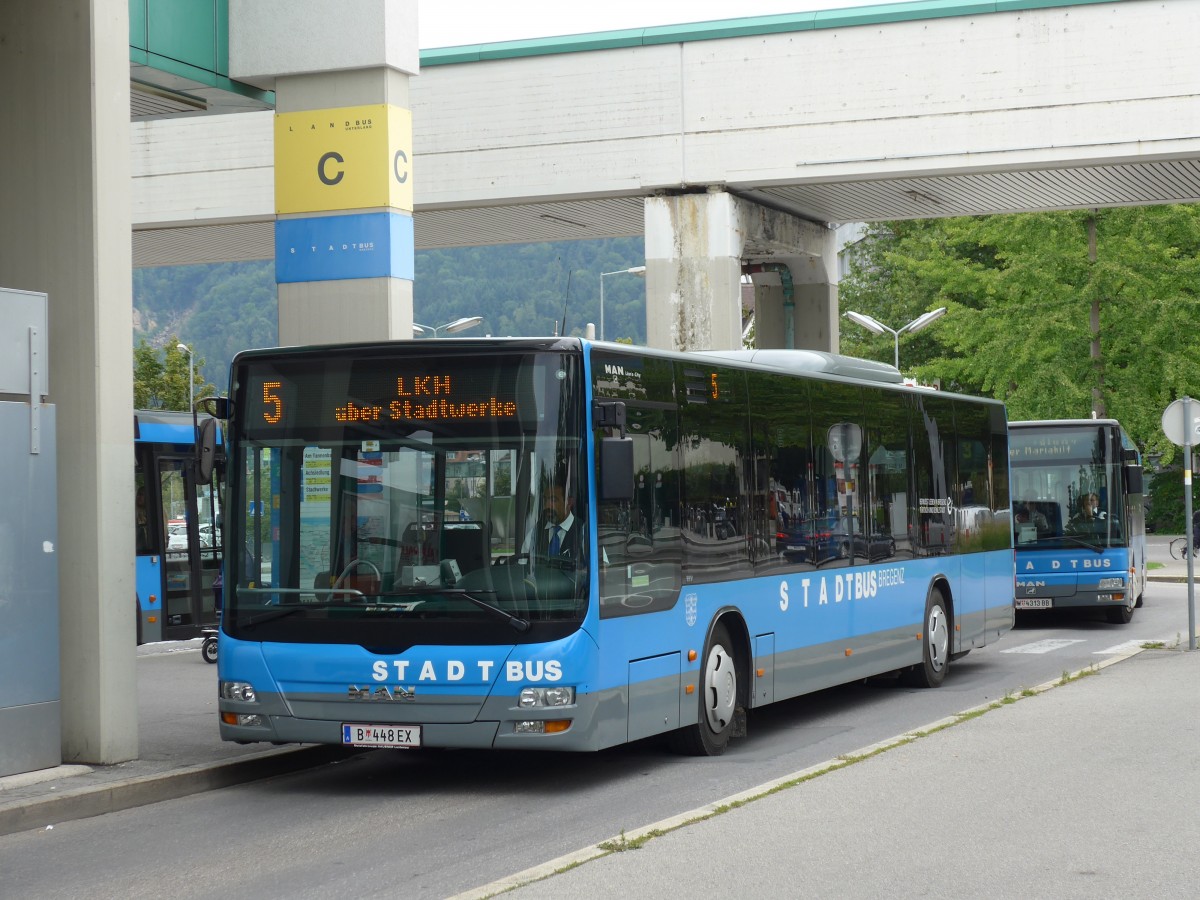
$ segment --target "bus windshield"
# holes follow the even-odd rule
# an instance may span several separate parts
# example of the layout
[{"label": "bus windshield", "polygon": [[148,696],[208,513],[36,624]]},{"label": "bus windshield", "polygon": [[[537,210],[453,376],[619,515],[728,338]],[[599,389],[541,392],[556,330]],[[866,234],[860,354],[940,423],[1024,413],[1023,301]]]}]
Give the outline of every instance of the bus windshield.
[{"label": "bus windshield", "polygon": [[519,643],[577,629],[586,608],[588,573],[581,370],[579,355],[530,352],[456,357],[453,364],[419,344],[398,352],[394,344],[377,354],[297,353],[256,362],[252,354],[234,370],[244,421],[231,421],[233,508],[245,511],[230,528],[230,546],[243,546],[226,590],[225,628],[244,639],[349,643],[392,648],[422,643]]},{"label": "bus windshield", "polygon": [[1125,515],[1121,476],[1121,453],[1110,428],[1085,426],[1014,428],[1010,436],[1014,538],[1017,548],[1070,548],[1083,546],[1097,549],[1125,546],[1127,538],[1122,527]]}]

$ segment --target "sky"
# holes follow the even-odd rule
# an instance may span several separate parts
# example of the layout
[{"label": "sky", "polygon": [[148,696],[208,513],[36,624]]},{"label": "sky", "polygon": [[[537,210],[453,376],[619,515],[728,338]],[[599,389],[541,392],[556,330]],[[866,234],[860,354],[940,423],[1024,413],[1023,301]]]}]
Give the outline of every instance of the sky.
[{"label": "sky", "polygon": [[418,0],[419,45],[422,49],[645,27],[873,5],[872,0],[686,0],[605,0],[601,3],[587,3],[582,0],[512,0],[506,3],[495,0]]}]

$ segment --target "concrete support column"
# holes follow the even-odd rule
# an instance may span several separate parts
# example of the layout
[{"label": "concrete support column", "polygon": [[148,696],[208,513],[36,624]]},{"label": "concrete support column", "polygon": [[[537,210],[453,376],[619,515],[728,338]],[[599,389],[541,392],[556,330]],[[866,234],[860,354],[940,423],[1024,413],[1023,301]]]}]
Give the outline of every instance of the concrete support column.
[{"label": "concrete support column", "polygon": [[755,274],[751,276],[754,286],[755,301],[754,346],[760,349],[783,349],[789,346],[787,341],[790,317],[794,328],[794,305],[790,308],[785,308],[784,290],[779,276]]},{"label": "concrete support column", "polygon": [[647,344],[652,347],[675,350],[736,349],[741,346],[741,263],[744,240],[739,225],[735,198],[723,191],[647,198],[645,206],[647,321]]},{"label": "concrete support column", "polygon": [[823,229],[819,239],[811,245],[812,253],[789,261],[792,274],[795,293],[795,347],[838,353],[840,343],[838,285],[837,232],[832,229]]},{"label": "concrete support column", "polygon": [[415,256],[413,228],[412,132],[408,78],[419,70],[416,0],[361,0],[335,9],[322,0],[230,0],[230,65],[232,77],[275,91],[276,278],[279,289],[279,343],[287,345],[413,337],[412,286]]},{"label": "concrete support column", "polygon": [[113,764],[137,757],[136,629],[135,625],[131,319],[132,313],[128,3],[111,0],[58,0],[52,3],[0,3],[0,172],[6,173],[0,199],[0,286],[47,293],[49,329],[49,401],[57,405],[57,497],[61,671],[62,753],[64,761]]},{"label": "concrete support column", "polygon": [[792,347],[837,352],[838,335],[835,231],[748,201],[714,188],[707,192],[648,198],[645,202],[645,227],[647,282],[647,341],[650,346],[676,350],[741,348],[741,274],[751,272],[756,288],[756,338],[758,347]]}]

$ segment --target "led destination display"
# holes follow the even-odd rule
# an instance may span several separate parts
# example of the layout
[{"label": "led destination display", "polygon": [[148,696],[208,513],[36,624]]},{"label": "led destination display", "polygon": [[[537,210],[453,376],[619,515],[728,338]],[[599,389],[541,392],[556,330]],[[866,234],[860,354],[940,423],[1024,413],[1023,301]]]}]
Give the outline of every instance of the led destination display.
[{"label": "led destination display", "polygon": [[450,367],[444,359],[421,357],[406,359],[393,357],[389,359],[332,359],[319,366],[300,366],[294,359],[285,366],[251,362],[243,376],[250,418],[245,427],[262,435],[298,429],[327,428],[334,429],[352,425],[401,426],[401,431],[426,423],[440,427],[453,424],[517,425],[522,419],[536,418],[563,383],[555,365],[553,375],[545,364],[528,358],[525,365],[496,365],[489,359],[457,360]]}]

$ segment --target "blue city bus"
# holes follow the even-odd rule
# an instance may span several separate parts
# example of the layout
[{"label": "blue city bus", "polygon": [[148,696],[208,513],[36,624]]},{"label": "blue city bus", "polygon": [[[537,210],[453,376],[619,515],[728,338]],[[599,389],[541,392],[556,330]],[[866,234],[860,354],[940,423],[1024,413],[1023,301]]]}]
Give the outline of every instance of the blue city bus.
[{"label": "blue city bus", "polygon": [[220,733],[225,740],[322,743],[372,747],[522,748],[591,751],[661,734],[681,753],[718,755],[746,724],[746,710],[853,680],[893,672],[913,686],[937,687],[953,660],[1000,637],[1014,622],[1006,415],[1000,402],[906,387],[891,366],[808,351],[674,353],[570,338],[402,342],[247,351],[234,359],[228,408],[228,547],[264,534],[260,552],[229,555],[218,664]]},{"label": "blue city bus", "polygon": [[1010,455],[1016,564],[1015,603],[1017,610],[1043,610],[1069,608],[1102,609],[1112,624],[1128,624],[1136,607],[1142,606],[1146,577],[1146,551],[1142,468],[1138,449],[1117,421],[1109,418],[1010,422]]},{"label": "blue city bus", "polygon": [[[197,477],[197,431],[210,417],[202,414],[194,421],[191,413],[155,410],[134,412],[136,505],[135,570],[138,644],[198,637],[202,628],[214,626],[222,556],[219,500],[215,486]],[[212,430],[219,444],[219,429]]]}]

